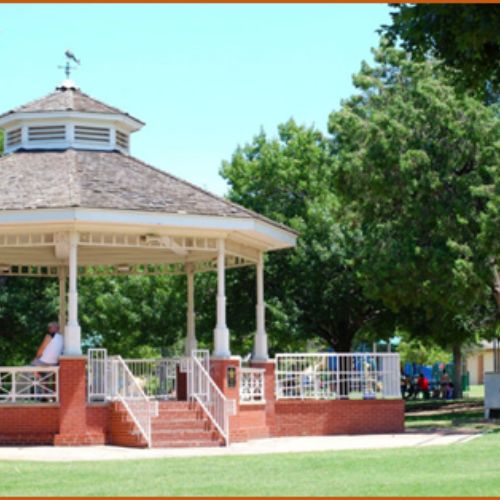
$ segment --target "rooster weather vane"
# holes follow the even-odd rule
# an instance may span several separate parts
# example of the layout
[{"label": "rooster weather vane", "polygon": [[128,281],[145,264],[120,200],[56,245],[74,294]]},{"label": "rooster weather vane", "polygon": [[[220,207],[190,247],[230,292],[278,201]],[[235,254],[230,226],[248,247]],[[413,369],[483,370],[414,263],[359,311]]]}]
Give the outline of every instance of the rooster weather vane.
[{"label": "rooster weather vane", "polygon": [[68,50],[65,51],[65,55],[67,59],[65,65],[63,66],[58,66],[58,68],[63,69],[65,70],[66,78],[70,80],[70,75],[72,70],[77,69],[77,66],[73,66],[70,64],[70,60],[75,62],[79,67],[80,63],[80,60],[76,58],[72,51],[68,49]]}]

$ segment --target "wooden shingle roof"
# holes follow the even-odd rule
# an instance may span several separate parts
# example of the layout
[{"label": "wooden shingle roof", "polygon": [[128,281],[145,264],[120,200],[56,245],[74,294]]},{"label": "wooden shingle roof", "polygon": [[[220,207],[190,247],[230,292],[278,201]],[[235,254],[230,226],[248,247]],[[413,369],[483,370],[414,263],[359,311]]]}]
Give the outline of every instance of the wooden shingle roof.
[{"label": "wooden shingle roof", "polygon": [[142,121],[117,108],[108,105],[82,92],[77,88],[58,87],[55,91],[45,96],[13,109],[0,115],[0,118],[16,113],[35,113],[65,111],[72,111],[89,113],[116,114],[128,116],[139,123],[144,124]]},{"label": "wooden shingle roof", "polygon": [[175,214],[204,215],[249,218],[257,219],[292,232],[288,227],[213,194],[132,157],[118,152],[106,152],[69,149],[61,151],[20,151],[0,158],[0,211],[79,207],[84,208],[148,211]]}]

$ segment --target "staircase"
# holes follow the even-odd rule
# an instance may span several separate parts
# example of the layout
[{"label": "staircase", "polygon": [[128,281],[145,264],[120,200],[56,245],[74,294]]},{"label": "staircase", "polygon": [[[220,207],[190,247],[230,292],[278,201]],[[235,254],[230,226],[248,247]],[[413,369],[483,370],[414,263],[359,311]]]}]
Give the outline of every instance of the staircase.
[{"label": "staircase", "polygon": [[[225,443],[219,433],[213,426],[201,408],[196,403],[175,401],[159,401],[158,406],[158,416],[152,417],[152,448],[208,447],[221,446]],[[134,423],[123,406],[119,403],[113,403],[110,438],[112,444],[131,447],[146,447],[147,445],[142,436],[137,430]]]},{"label": "staircase", "polygon": [[205,447],[222,446],[224,442],[219,433],[213,426],[208,418],[197,404],[188,402],[172,401],[173,402],[159,402],[159,416],[152,419],[152,446],[156,448],[187,447]]}]

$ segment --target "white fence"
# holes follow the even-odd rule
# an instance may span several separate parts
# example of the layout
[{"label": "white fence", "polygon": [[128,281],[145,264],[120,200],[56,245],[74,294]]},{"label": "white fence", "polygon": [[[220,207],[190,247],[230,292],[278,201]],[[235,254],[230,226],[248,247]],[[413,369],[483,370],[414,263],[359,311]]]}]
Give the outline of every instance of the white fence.
[{"label": "white fence", "polygon": [[265,370],[256,368],[240,368],[240,404],[261,403],[265,403],[264,388],[265,388],[264,381],[264,376]]},{"label": "white fence", "polygon": [[229,416],[235,413],[234,401],[228,400],[215,383],[208,372],[209,362],[209,355],[208,351],[200,350],[193,350],[192,355],[188,363],[188,394],[190,398],[197,401],[224,439],[226,445],[229,445]]},{"label": "white fence", "polygon": [[[160,358],[158,359],[127,359],[123,360],[136,380],[137,384],[141,387],[144,393],[150,398],[167,400],[177,398],[176,371],[182,360],[175,358]],[[109,381],[110,377],[107,353],[106,349],[89,349],[88,356],[88,398],[90,402],[103,401],[110,396],[109,389]]]},{"label": "white fence", "polygon": [[400,398],[400,361],[399,354],[389,353],[312,353],[308,354],[276,354],[276,399],[369,399]]},{"label": "white fence", "polygon": [[161,358],[159,359],[125,359],[124,361],[145,392],[147,396],[165,400],[175,400],[177,396],[176,390],[177,368],[180,363],[180,359],[172,358]]},{"label": "white fence", "polygon": [[0,403],[14,403],[35,402],[42,403],[59,401],[59,367],[39,366],[41,367],[0,367]]},{"label": "white fence", "polygon": [[108,363],[107,349],[88,349],[87,372],[87,386],[88,402],[94,402],[103,401],[107,399],[110,395],[108,388],[109,379],[111,375],[110,367]]}]

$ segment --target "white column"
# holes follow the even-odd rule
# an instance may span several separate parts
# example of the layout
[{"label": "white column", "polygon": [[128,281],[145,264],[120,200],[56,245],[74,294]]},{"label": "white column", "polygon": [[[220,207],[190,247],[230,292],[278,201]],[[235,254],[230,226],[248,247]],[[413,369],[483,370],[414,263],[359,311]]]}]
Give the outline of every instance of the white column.
[{"label": "white column", "polygon": [[59,322],[60,330],[63,331],[66,323],[66,277],[67,275],[65,266],[59,266],[58,279],[59,277]]},{"label": "white column", "polygon": [[69,283],[68,306],[68,321],[65,329],[64,342],[65,347],[64,352],[65,355],[81,355],[81,330],[78,321],[78,304],[77,281],[78,255],[77,254],[79,237],[78,233],[71,233],[69,242],[70,246],[69,251]]},{"label": "white column", "polygon": [[254,341],[253,360],[258,361],[268,361],[268,349],[267,334],[265,328],[265,313],[264,290],[264,267],[263,252],[259,252],[258,261],[256,267],[256,293],[257,297],[256,314],[256,331]]},{"label": "white column", "polygon": [[226,358],[230,357],[229,340],[229,331],[226,324],[226,308],[225,285],[225,243],[224,239],[220,238],[217,245],[218,246],[217,269],[218,278],[217,297],[217,323],[214,332],[214,350],[213,354],[215,357]]},{"label": "white column", "polygon": [[190,356],[193,350],[197,349],[197,342],[195,332],[195,322],[194,299],[194,267],[192,264],[188,264],[186,269],[187,273],[187,334],[185,344],[185,352],[186,356]]}]

